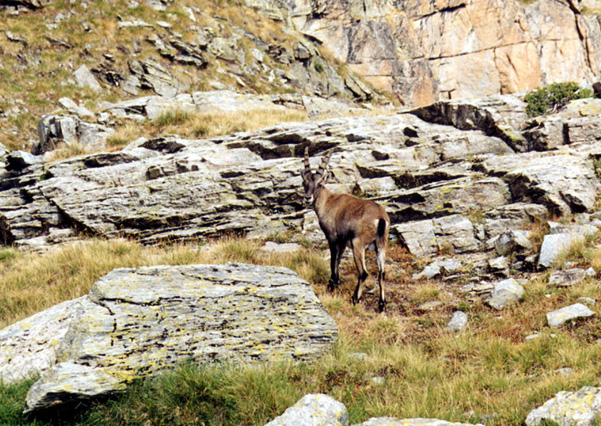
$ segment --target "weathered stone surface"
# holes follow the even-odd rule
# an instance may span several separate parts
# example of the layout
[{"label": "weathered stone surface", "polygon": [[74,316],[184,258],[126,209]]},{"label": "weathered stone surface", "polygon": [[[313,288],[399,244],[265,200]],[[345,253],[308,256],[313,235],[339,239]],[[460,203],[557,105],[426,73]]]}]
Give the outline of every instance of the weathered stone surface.
[{"label": "weathered stone surface", "polygon": [[502,256],[524,249],[531,249],[531,243],[528,237],[528,231],[511,230],[501,234],[495,239],[494,246],[497,253]]},{"label": "weathered stone surface", "polygon": [[372,418],[365,422],[353,426],[484,426],[480,424],[475,425],[464,423],[450,422],[442,420],[434,419],[417,418],[413,419],[402,419],[383,417],[385,418]]},{"label": "weathered stone surface", "polygon": [[33,165],[41,162],[41,158],[35,156],[29,153],[22,151],[12,151],[6,155],[5,160],[7,164],[7,169],[19,171],[27,168]]},{"label": "weathered stone surface", "polygon": [[442,274],[450,274],[455,272],[461,268],[462,264],[456,260],[450,259],[440,260],[440,259],[428,264],[421,273],[413,275],[413,279],[421,279],[426,278],[430,279],[434,277],[438,276]]},{"label": "weathered stone surface", "polygon": [[230,264],[226,265],[210,265],[149,267],[136,269],[116,269],[95,283],[88,298],[83,299],[71,326],[59,345],[55,345],[57,363],[42,373],[40,380],[34,384],[27,395],[26,411],[32,411],[77,398],[92,396],[123,389],[134,378],[152,374],[188,359],[202,363],[228,361],[304,360],[320,356],[330,349],[337,334],[337,327],[318,300],[308,283],[286,268]]},{"label": "weathered stone surface", "polygon": [[555,422],[561,426],[592,426],[595,420],[601,413],[601,388],[589,387],[585,387],[575,392],[560,392],[553,398],[546,402],[540,407],[530,412],[525,420],[525,424],[529,426],[534,426],[542,424],[546,419]]},{"label": "weathered stone surface", "polygon": [[76,77],[77,83],[80,87],[86,87],[91,89],[96,92],[102,91],[102,87],[91,72],[86,65],[83,65],[74,72],[74,76]]},{"label": "weathered stone surface", "polygon": [[575,244],[584,242],[585,238],[583,235],[571,233],[559,233],[555,234],[550,234],[545,236],[541,248],[539,256],[538,265],[545,268],[548,268],[552,266]]},{"label": "weathered stone surface", "polygon": [[468,315],[461,311],[456,311],[447,325],[446,330],[453,332],[457,332],[463,330],[467,326],[468,320]]},{"label": "weathered stone surface", "polygon": [[[94,235],[131,237],[147,243],[205,238],[232,232],[262,238],[278,231],[302,229],[310,241],[324,241],[318,227],[308,219],[300,192],[301,157],[305,146],[310,146],[313,158],[332,148],[330,188],[340,192],[355,192],[384,204],[392,220],[391,236],[399,238],[415,256],[474,252],[484,247],[493,248],[497,236],[510,231],[516,234],[510,243],[515,251],[529,246],[519,234],[551,213],[563,214],[593,211],[596,194],[601,185],[594,171],[595,158],[594,143],[575,150],[540,153],[522,153],[508,146],[521,147],[510,134],[526,124],[523,101],[515,95],[472,101],[439,102],[434,106],[394,115],[349,117],[304,123],[287,123],[250,133],[241,133],[204,140],[189,140],[177,137],[136,141],[117,153],[97,154],[59,162],[14,169],[0,183],[0,214],[2,242],[38,246],[37,240],[59,230],[76,228]],[[102,122],[109,122],[111,116],[144,120],[175,109],[197,112],[221,111],[235,114],[250,108],[273,111],[289,108],[306,108],[307,98],[297,95],[252,96],[225,91],[201,92],[170,97],[149,96],[104,106]],[[58,117],[40,122],[40,140],[81,140],[79,119]],[[585,227],[596,229],[593,219]]]},{"label": "weathered stone surface", "polygon": [[496,175],[503,175],[503,179],[508,182],[513,200],[525,202],[532,202],[545,205],[552,213],[561,214],[576,213],[593,210],[596,195],[600,188],[598,179],[596,178],[593,165],[590,159],[576,155],[557,153],[526,153],[492,157],[482,163],[488,173]]},{"label": "weathered stone surface", "polygon": [[587,307],[580,303],[578,303],[557,310],[549,313],[547,313],[547,319],[549,326],[554,328],[559,327],[569,321],[576,319],[589,317],[594,315],[594,312]]},{"label": "weathered stone surface", "polygon": [[29,378],[36,375],[50,367],[56,360],[56,351],[60,343],[70,326],[79,308],[86,303],[87,296],[62,303],[28,318],[18,322],[0,331],[0,382],[8,383]]},{"label": "weathered stone surface", "polygon": [[549,278],[549,284],[566,287],[574,285],[582,281],[586,278],[586,270],[579,268],[571,268],[573,269],[562,270],[553,272]]},{"label": "weathered stone surface", "polygon": [[32,153],[38,155],[54,150],[61,143],[68,145],[79,143],[81,145],[92,150],[98,150],[106,148],[106,139],[115,132],[114,130],[99,124],[82,121],[78,116],[71,116],[51,115],[42,118],[38,123],[37,129],[39,140],[32,148]]},{"label": "weathered stone surface", "polygon": [[524,289],[515,279],[511,278],[511,279],[504,280],[495,284],[491,297],[486,301],[490,306],[498,310],[501,310],[510,304],[514,303],[520,299],[524,293]]},{"label": "weathered stone surface", "polygon": [[349,422],[347,409],[343,404],[326,395],[320,394],[314,394],[305,396],[295,404],[286,410],[282,415],[271,421],[264,426],[287,426],[291,425],[306,426],[348,426]]},{"label": "weathered stone surface", "polygon": [[594,13],[580,13],[581,6],[574,6],[575,2],[546,0],[533,2],[495,0],[491,3],[456,1],[373,2],[369,3],[354,1],[309,2],[302,0],[289,1],[284,3],[264,0],[245,0],[246,5],[264,10],[266,14],[291,23],[296,29],[318,40],[341,61],[376,87],[392,92],[407,105],[424,105],[437,100],[476,97],[519,92],[559,81],[595,82],[599,70],[601,37],[598,21]]},{"label": "weathered stone surface", "polygon": [[461,253],[477,250],[478,243],[475,237],[473,224],[468,219],[458,215],[451,215],[438,219],[413,222],[393,226],[394,231],[411,253],[417,256],[430,256],[435,254],[439,251],[449,251]]}]

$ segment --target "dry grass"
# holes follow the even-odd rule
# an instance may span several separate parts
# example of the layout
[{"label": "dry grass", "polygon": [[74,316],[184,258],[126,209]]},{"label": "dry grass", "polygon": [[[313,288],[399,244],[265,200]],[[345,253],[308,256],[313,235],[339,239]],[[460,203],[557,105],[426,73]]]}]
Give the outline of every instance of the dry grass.
[{"label": "dry grass", "polygon": [[[142,20],[154,25],[158,21],[169,22],[173,33],[183,34],[186,41],[192,42],[196,36],[191,26],[215,28],[217,36],[230,37],[241,29],[259,36],[264,43],[282,45],[291,51],[296,39],[284,31],[281,24],[262,15],[238,2],[213,0],[192,0],[172,3],[165,11],[158,11],[145,4],[132,8],[129,1],[115,0],[108,2],[97,1],[87,7],[80,2],[52,1],[41,10],[12,15],[5,11],[0,11],[3,28],[23,40],[23,43],[10,41],[3,33],[0,42],[2,61],[0,68],[0,109],[9,112],[8,118],[0,120],[0,139],[9,149],[28,149],[37,138],[36,126],[41,117],[57,109],[59,97],[68,97],[96,112],[101,101],[115,102],[128,97],[121,89],[104,83],[101,93],[77,86],[72,72],[84,64],[91,69],[106,61],[111,68],[128,75],[128,61],[133,57],[140,59],[151,58],[170,68],[172,73],[192,91],[208,89],[210,80],[237,85],[236,80],[227,73],[229,64],[216,60],[201,72],[191,67],[171,63],[160,56],[148,39],[149,35],[169,36],[166,30],[159,27],[122,29],[118,27],[119,20]],[[273,93],[280,89],[264,80],[252,81],[244,75],[246,85],[260,93]],[[194,23],[184,9],[186,5],[200,11]],[[92,30],[85,31],[82,21]],[[267,56],[265,60],[268,65],[272,59]],[[141,92],[139,96],[149,95],[149,92]],[[105,55],[113,55],[109,62]],[[254,47],[242,45],[238,48]]]},{"label": "dry grass", "polygon": [[[90,241],[41,255],[27,255],[8,248],[0,251],[0,292],[3,296],[0,323],[7,324],[59,301],[86,293],[93,282],[114,267],[165,264],[214,263],[237,261],[290,267],[312,283],[316,292],[340,328],[340,339],[333,352],[316,364],[274,365],[256,370],[229,366],[210,368],[187,366],[165,377],[138,383],[129,393],[107,405],[101,403],[84,412],[78,424],[196,424],[200,423],[262,425],[307,393],[325,393],[345,403],[350,412],[351,424],[373,416],[426,417],[499,426],[521,425],[528,412],[562,390],[575,390],[585,385],[599,385],[601,374],[601,320],[598,316],[557,329],[548,329],[545,314],[585,296],[601,300],[601,289],[593,279],[568,290],[548,285],[545,275],[528,283],[523,301],[498,312],[462,291],[459,284],[411,280],[415,262],[401,246],[393,244],[388,251],[387,289],[390,302],[384,314],[376,313],[377,295],[367,293],[362,303],[353,306],[349,300],[357,278],[352,259],[344,258],[341,267],[342,286],[333,293],[327,293],[328,265],[323,251],[304,249],[294,254],[265,254],[258,249],[263,242],[226,238],[203,246],[187,245],[144,247],[129,241]],[[467,329],[458,334],[446,332],[445,327],[453,311],[462,308],[470,319]],[[417,303],[437,299],[442,304],[430,311],[418,310]],[[375,262],[370,252],[367,266],[373,272]],[[562,368],[572,368],[572,375],[563,375],[557,371]],[[357,359],[356,352],[366,353],[367,360]],[[539,333],[538,339],[525,340],[532,333]],[[374,382],[374,377],[381,377],[385,384]]]}]

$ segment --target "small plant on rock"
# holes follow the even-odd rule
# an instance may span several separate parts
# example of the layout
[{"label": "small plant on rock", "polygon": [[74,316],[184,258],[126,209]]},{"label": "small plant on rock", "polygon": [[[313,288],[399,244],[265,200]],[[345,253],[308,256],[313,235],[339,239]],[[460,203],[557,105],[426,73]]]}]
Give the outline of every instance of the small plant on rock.
[{"label": "small plant on rock", "polygon": [[527,102],[526,111],[529,116],[533,117],[556,112],[567,104],[572,100],[579,99],[588,98],[593,96],[593,90],[586,88],[581,88],[577,83],[571,82],[565,82],[563,83],[555,83],[545,87],[534,89],[527,94],[524,99]]}]

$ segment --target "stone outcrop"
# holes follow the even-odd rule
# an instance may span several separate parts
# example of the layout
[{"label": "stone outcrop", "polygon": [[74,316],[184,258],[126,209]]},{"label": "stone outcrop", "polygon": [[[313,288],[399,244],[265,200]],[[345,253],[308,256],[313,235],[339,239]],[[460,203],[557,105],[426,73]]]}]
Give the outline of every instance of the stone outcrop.
[{"label": "stone outcrop", "polygon": [[601,27],[596,13],[601,5],[598,1],[585,2],[542,0],[527,2],[519,0],[483,2],[459,0],[398,2],[384,1],[367,2],[357,1],[308,2],[299,0],[283,2],[268,0],[246,0],[246,4],[288,21],[291,26],[323,43],[336,57],[376,87],[394,93],[405,105],[424,105],[437,100],[514,93],[559,81],[575,81],[593,83],[599,72],[601,56]]},{"label": "stone outcrop", "polygon": [[[18,161],[8,154],[0,173],[0,241],[34,248],[53,243],[80,231],[103,236],[127,236],[147,243],[199,239],[231,233],[261,236],[292,229],[299,239],[304,231],[308,239],[323,240],[313,214],[306,212],[300,192],[301,154],[308,145],[315,163],[327,149],[336,149],[331,162],[333,176],[328,184],[334,191],[355,192],[384,204],[392,220],[391,234],[417,256],[432,256],[439,253],[468,253],[496,247],[499,253],[528,250],[527,231],[535,222],[544,222],[549,212],[561,215],[573,214],[592,223],[568,228],[550,227],[553,234],[588,235],[598,229],[588,215],[595,212],[596,195],[601,187],[595,168],[597,150],[594,138],[541,153],[521,150],[529,146],[509,143],[520,139],[529,126],[520,97],[505,96],[497,98],[473,101],[450,101],[392,115],[349,117],[304,123],[288,123],[255,132],[195,140],[172,137],[135,141],[119,152],[98,153],[53,163],[42,163],[38,157]],[[286,108],[279,103],[286,98],[292,105],[297,98],[232,96],[229,102],[214,100],[228,97],[220,93],[181,95],[168,102],[162,98],[150,97],[105,106],[108,114],[148,117],[168,108],[221,109],[235,111],[258,104],[259,108]],[[597,116],[591,116],[583,131],[595,132]],[[542,267],[555,260],[544,249],[540,263]],[[555,118],[568,121],[574,104]]]},{"label": "stone outcrop", "polygon": [[[230,264],[222,265],[167,266],[132,269],[116,269],[95,283],[88,296],[25,320],[0,332],[3,359],[2,380],[19,379],[15,375],[33,374],[36,367],[42,370],[41,378],[32,386],[27,396],[25,411],[34,411],[78,398],[90,397],[124,389],[133,379],[149,375],[191,359],[200,363],[223,362],[259,362],[283,360],[307,360],[316,358],[330,350],[338,333],[337,326],[320,303],[308,283],[286,268]],[[43,351],[44,362],[35,361],[25,370],[17,370],[29,361],[38,360]],[[43,327],[49,327],[42,333],[36,334]]]}]

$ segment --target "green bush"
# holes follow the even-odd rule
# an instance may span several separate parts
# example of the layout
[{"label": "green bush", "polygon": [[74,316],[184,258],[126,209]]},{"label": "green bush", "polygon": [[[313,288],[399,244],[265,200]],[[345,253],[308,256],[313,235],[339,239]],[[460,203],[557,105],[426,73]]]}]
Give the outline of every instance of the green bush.
[{"label": "green bush", "polygon": [[527,104],[526,111],[529,116],[532,117],[555,112],[564,106],[572,100],[592,97],[594,92],[590,89],[582,88],[576,83],[572,82],[566,82],[562,83],[555,83],[545,87],[532,90],[524,98]]}]

